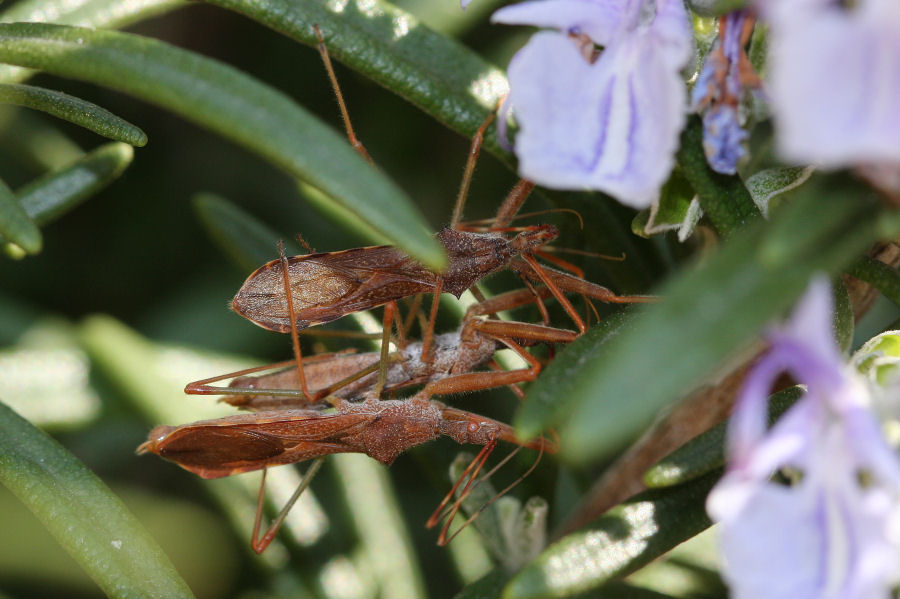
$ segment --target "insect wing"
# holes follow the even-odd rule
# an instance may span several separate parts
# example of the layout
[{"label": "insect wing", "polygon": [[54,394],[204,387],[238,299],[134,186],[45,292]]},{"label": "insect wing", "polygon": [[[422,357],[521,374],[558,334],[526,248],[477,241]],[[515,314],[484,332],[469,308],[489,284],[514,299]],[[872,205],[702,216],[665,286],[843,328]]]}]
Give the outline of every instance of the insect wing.
[{"label": "insect wing", "polygon": [[[351,312],[373,308],[392,300],[434,288],[435,275],[393,246],[372,246],[336,252],[296,256],[288,259],[288,269],[297,327],[302,328],[331,321]],[[232,305],[235,311],[264,328],[280,332],[289,332],[290,324],[281,264],[279,259],[268,263],[250,275],[233,300]]]},{"label": "insect wing", "polygon": [[360,451],[340,440],[343,435],[351,435],[364,426],[373,417],[368,414],[335,414],[329,415],[307,410],[282,410],[268,413],[245,414],[173,427],[162,426],[152,430],[148,441],[138,449],[139,453],[149,452],[157,454],[204,478],[217,478],[270,466],[296,462],[334,453]]}]

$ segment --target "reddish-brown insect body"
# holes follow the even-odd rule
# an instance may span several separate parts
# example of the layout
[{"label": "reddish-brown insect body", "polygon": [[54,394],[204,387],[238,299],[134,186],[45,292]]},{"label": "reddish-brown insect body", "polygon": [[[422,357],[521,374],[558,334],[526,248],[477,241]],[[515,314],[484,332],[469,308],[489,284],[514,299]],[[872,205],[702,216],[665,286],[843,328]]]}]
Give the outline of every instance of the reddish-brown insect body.
[{"label": "reddish-brown insect body", "polygon": [[[553,225],[544,225],[524,231],[510,240],[497,233],[476,233],[444,228],[436,236],[447,251],[449,263],[447,271],[440,275],[429,270],[393,246],[373,246],[334,252],[303,255],[288,258],[288,269],[296,326],[300,329],[334,320],[350,313],[369,309],[419,293],[435,292],[440,278],[441,289],[458,297],[483,277],[506,266],[515,256],[546,244],[556,238],[558,231]],[[253,271],[231,302],[235,311],[263,328],[280,332],[290,332],[290,318],[280,260],[274,260]]]},{"label": "reddish-brown insect body", "polygon": [[552,452],[556,449],[550,442],[540,439],[526,443],[520,443],[509,426],[485,417],[447,407],[435,401],[414,397],[407,400],[369,400],[358,403],[340,402],[335,413],[298,409],[260,412],[192,423],[175,427],[158,425],[150,434],[148,440],[138,448],[138,452],[157,454],[204,478],[217,478],[282,464],[293,463],[335,453],[363,453],[389,466],[401,452],[445,434],[458,442],[485,445],[493,441],[504,440],[535,449]]}]

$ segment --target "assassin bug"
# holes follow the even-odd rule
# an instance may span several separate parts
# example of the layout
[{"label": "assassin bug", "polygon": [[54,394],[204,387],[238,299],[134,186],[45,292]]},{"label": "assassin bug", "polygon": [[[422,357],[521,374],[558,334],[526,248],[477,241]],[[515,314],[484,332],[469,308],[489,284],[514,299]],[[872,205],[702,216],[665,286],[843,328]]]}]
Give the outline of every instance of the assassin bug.
[{"label": "assassin bug", "polygon": [[[152,430],[147,441],[138,448],[138,453],[155,453],[204,478],[216,478],[262,469],[272,466],[302,461],[336,453],[363,453],[389,466],[402,451],[445,435],[462,443],[479,444],[491,449],[501,440],[541,451],[555,452],[555,444],[541,438],[530,442],[519,441],[509,426],[486,417],[449,407],[420,395],[404,400],[380,400],[370,394],[363,402],[354,403],[337,399],[335,413],[304,409],[285,409],[244,414],[178,426],[159,426]],[[254,550],[261,553],[270,544],[286,514],[302,490],[301,486],[269,529],[259,537],[263,488],[261,484],[257,514],[251,543]],[[487,458],[488,450],[480,453],[481,463]]]},{"label": "assassin bug", "polygon": [[[509,309],[536,301],[534,291],[524,289],[503,294],[471,308],[458,331],[435,336],[431,360],[423,360],[424,342],[410,342],[389,356],[385,382],[388,390],[392,391],[424,383],[428,395],[464,392],[530,381],[536,377],[542,365],[523,348],[540,343],[569,343],[577,337],[576,332],[535,324],[477,318],[481,314]],[[224,395],[223,401],[244,409],[261,410],[314,405],[329,396],[347,399],[367,393],[376,385],[375,373],[380,361],[380,352],[331,354],[303,359],[303,374],[314,402],[310,403],[300,390],[300,375],[295,361],[248,369],[190,383],[185,388],[185,393]],[[505,347],[510,348],[530,366],[519,370],[495,372],[473,372],[491,360],[496,352]],[[233,379],[228,387],[211,386],[211,382]],[[257,371],[283,368],[268,374],[249,376]],[[545,288],[537,291],[538,297],[549,295]]]}]

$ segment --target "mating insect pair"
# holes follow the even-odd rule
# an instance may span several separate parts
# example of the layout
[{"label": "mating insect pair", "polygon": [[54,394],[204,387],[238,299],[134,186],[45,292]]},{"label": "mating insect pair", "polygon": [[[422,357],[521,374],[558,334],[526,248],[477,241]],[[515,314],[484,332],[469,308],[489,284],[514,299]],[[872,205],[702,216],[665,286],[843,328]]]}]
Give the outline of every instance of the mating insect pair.
[{"label": "mating insect pair", "polygon": [[[506,424],[437,403],[430,396],[533,381],[542,365],[522,346],[570,341],[587,328],[564,294],[571,291],[610,302],[649,301],[645,296],[622,297],[578,277],[539,265],[534,256],[558,234],[551,224],[527,228],[507,239],[507,226],[533,187],[527,180],[519,183],[504,201],[489,232],[466,231],[457,227],[482,136],[493,116],[483,124],[473,142],[451,227],[437,234],[449,256],[449,269],[442,273],[432,272],[395,248],[384,246],[292,257],[281,257],[253,272],[232,302],[236,311],[268,329],[291,333],[297,367],[261,377],[239,377],[226,389],[209,386],[223,376],[188,384],[187,393],[220,393],[232,396],[229,401],[256,412],[174,427],[158,426],[138,451],[156,453],[205,478],[214,478],[344,452],[361,452],[389,465],[401,452],[442,435],[485,446],[470,469],[467,489],[499,439],[542,451],[553,451],[553,444],[545,440],[522,442]],[[382,354],[336,355],[302,359],[296,330],[387,303]],[[467,316],[459,332],[432,340],[437,299],[443,290],[458,296],[487,274],[508,266],[521,275],[529,288],[479,303]],[[435,299],[422,342],[403,345],[392,360],[387,354],[395,302],[409,295],[432,291]],[[482,319],[480,315],[535,301],[547,318],[542,300],[552,294],[574,320],[579,333],[539,325]],[[529,367],[512,371],[476,372],[503,346],[512,349],[528,362]],[[262,506],[262,486],[252,546],[260,552],[268,545],[299,490],[262,538],[258,537]],[[391,389],[425,383],[423,390],[408,400],[379,400],[385,386]],[[369,157],[353,133],[345,114],[348,136],[363,156]],[[329,73],[333,77],[323,43],[319,45]],[[440,537],[445,540],[449,519]],[[545,285],[536,290],[531,281]],[[459,501],[449,511],[454,515]],[[430,522],[437,521],[440,508]]]}]

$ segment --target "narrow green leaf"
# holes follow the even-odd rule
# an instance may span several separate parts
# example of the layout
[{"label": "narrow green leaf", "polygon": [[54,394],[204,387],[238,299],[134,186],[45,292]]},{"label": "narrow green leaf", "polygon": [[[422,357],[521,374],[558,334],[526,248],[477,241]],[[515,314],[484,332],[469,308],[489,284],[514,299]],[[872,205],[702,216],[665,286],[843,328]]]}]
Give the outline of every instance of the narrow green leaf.
[{"label": "narrow green leaf", "polygon": [[[573,461],[584,461],[606,455],[634,437],[661,409],[698,386],[737,353],[766,324],[787,309],[802,292],[814,272],[835,273],[878,236],[880,223],[877,206],[869,194],[836,175],[802,187],[797,196],[768,222],[759,221],[752,229],[727,241],[717,255],[678,276],[661,289],[662,302],[630,313],[620,332],[604,342],[605,348],[591,348],[589,342],[574,344],[559,354],[532,388],[515,424],[523,438],[535,437],[544,427],[559,426],[562,456]],[[557,368],[569,372],[563,392],[549,385],[560,377],[551,375]]]},{"label": "narrow green leaf", "polygon": [[846,272],[852,276],[868,283],[874,287],[894,303],[900,306],[900,271],[882,262],[867,256],[863,256],[849,266]]},{"label": "narrow green leaf", "polygon": [[81,126],[105,137],[140,147],[147,144],[147,136],[141,129],[97,105],[61,92],[32,86],[16,84],[0,84],[0,103],[17,105],[39,110]]},{"label": "narrow green leaf", "polygon": [[529,599],[551,597],[569,597],[601,586],[613,579],[618,578],[636,570],[711,525],[705,510],[705,498],[722,473],[717,471],[685,484],[666,489],[645,492],[614,508],[602,516],[587,529],[569,535],[549,547],[533,562],[516,574],[504,590],[503,597],[507,599]]},{"label": "narrow green leaf", "polygon": [[0,480],[28,506],[60,543],[110,597],[155,597],[164,598],[193,597],[192,593],[150,535],[103,483],[69,452],[0,402]]},{"label": "narrow green leaf", "polygon": [[697,115],[691,117],[681,135],[681,145],[677,155],[677,161],[683,175],[692,185],[698,196],[704,213],[722,236],[728,236],[743,228],[760,217],[760,213],[746,187],[737,175],[729,176],[717,173],[709,167],[703,148],[703,124]]},{"label": "narrow green leaf", "polygon": [[40,252],[42,245],[42,237],[39,229],[20,202],[6,184],[0,180],[0,236],[20,247],[24,251],[32,254]]},{"label": "narrow green leaf", "polygon": [[613,359],[608,354],[612,349],[612,340],[623,334],[627,328],[633,326],[638,308],[629,306],[608,316],[570,344],[542,371],[540,377],[529,387],[527,401],[516,417],[515,424],[522,438],[530,438],[540,433],[545,426],[549,428],[561,422],[564,414],[571,409],[570,405],[576,393],[580,392],[580,378],[585,370],[583,365]]},{"label": "narrow green leaf", "polygon": [[[184,0],[131,0],[124,2],[117,0],[24,0],[15,3],[0,14],[0,23],[23,22],[51,22],[59,24],[99,28],[120,28],[144,19],[155,16],[185,5]],[[35,73],[29,69],[0,64],[0,82],[12,83],[21,81]]]},{"label": "narrow green leaf", "polygon": [[28,215],[39,225],[48,224],[86,199],[94,195],[117,178],[130,163],[133,157],[133,147],[116,141],[102,146],[86,155],[67,168],[43,176],[17,190],[17,197]]},{"label": "narrow green leaf", "polygon": [[[428,28],[411,15],[381,0],[356,1],[312,0],[207,0],[213,4],[241,13],[299,42],[313,46],[318,43],[312,25],[319,25],[329,52],[332,56],[409,101],[452,129],[470,138],[509,88],[504,73],[461,44]],[[485,147],[509,164],[512,156],[500,147],[496,135],[489,133],[485,137]]]},{"label": "narrow green leaf", "polygon": [[361,549],[379,586],[378,597],[408,597],[412,599],[426,596],[421,567],[416,552],[387,471],[384,466],[361,454],[336,454],[332,459],[340,485],[345,496],[348,509],[361,543]]},{"label": "narrow green leaf", "polygon": [[365,243],[373,245],[382,245],[389,244],[389,240],[375,230],[355,214],[329,198],[317,189],[313,187],[300,182],[298,186],[300,193],[310,205],[326,218],[362,239]]},{"label": "narrow green leaf", "polygon": [[447,262],[441,247],[429,233],[422,218],[406,195],[393,183],[363,160],[341,136],[300,107],[284,94],[222,63],[149,39],[129,34],[50,25],[17,23],[0,25],[0,60],[110,87],[159,105],[208,128],[256,152],[293,175],[312,184],[356,213],[406,251],[430,267],[440,268]]},{"label": "narrow green leaf", "polygon": [[[724,443],[728,422],[725,421],[698,436],[660,461],[646,472],[643,479],[648,488],[661,488],[685,483],[723,466],[725,462]],[[770,426],[803,396],[803,389],[795,386],[773,394],[769,399],[768,422]]]},{"label": "narrow green leaf", "polygon": [[852,302],[848,291],[842,280],[838,277],[832,284],[834,303],[834,326],[835,338],[840,349],[845,352],[849,352],[851,348],[855,331],[855,323]]},{"label": "narrow green leaf", "polygon": [[479,579],[463,588],[453,599],[494,599],[499,596],[511,575],[503,568],[495,568]]}]

